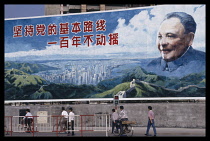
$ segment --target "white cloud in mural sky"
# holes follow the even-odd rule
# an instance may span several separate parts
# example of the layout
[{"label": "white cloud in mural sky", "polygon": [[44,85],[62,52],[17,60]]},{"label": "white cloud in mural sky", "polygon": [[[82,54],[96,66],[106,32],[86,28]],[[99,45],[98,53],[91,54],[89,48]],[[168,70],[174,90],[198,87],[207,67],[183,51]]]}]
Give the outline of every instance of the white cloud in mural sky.
[{"label": "white cloud in mural sky", "polygon": [[[119,18],[117,27],[113,33],[118,33],[119,37],[119,45],[110,46],[107,42],[105,46],[98,46],[92,45],[88,48],[87,45],[82,45],[78,47],[60,48],[60,45],[55,45],[47,46],[45,50],[39,50],[21,51],[13,53],[5,53],[5,57],[21,57],[31,55],[43,56],[50,55],[66,55],[64,54],[72,55],[70,54],[77,55],[107,55],[107,56],[115,54],[124,54],[128,52],[133,53],[140,53],[142,52],[146,54],[141,58],[148,57],[158,57],[159,53],[155,43],[156,39],[157,31],[163,18],[167,13],[172,12],[185,12],[193,16],[197,24],[197,28],[193,45],[194,49],[199,49],[205,52],[205,33],[206,29],[205,22],[206,15],[205,14],[205,5],[199,7],[199,5],[163,5],[161,6],[155,6],[150,12],[151,15],[155,15],[151,18],[149,15],[149,11],[145,10],[141,11],[141,12],[130,19],[127,25],[125,23],[125,19]],[[69,40],[69,44],[71,44],[71,40]]]},{"label": "white cloud in mural sky", "polygon": [[[124,44],[128,48],[133,48],[134,50],[143,51],[152,52],[157,52],[157,48],[155,44],[156,40],[157,31],[159,27],[161,22],[166,14],[172,12],[176,11],[177,12],[185,12],[193,16],[197,24],[197,28],[193,45],[194,49],[195,48],[205,47],[205,18],[206,16],[204,15],[205,11],[205,6],[196,9],[195,13],[193,8],[192,7],[192,6],[183,5],[185,6],[176,5],[178,6],[166,6],[166,8],[161,7],[157,7],[153,9],[152,9],[150,14],[155,15],[150,20],[148,12],[149,11],[145,10],[136,15],[130,20],[128,25],[125,25],[125,19],[119,19],[118,22],[119,22],[118,27],[115,31],[115,32],[119,33],[120,39],[120,44]],[[194,5],[194,7],[199,7],[198,6],[198,5]]]}]

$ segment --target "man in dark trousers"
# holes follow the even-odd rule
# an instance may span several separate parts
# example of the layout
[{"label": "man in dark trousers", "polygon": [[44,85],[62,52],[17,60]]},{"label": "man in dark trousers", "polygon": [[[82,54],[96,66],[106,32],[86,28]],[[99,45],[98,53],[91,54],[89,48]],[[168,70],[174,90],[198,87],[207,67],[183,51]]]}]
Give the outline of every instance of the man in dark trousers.
[{"label": "man in dark trousers", "polygon": [[23,122],[24,120],[27,126],[28,124],[28,132],[26,133],[30,133],[31,129],[31,125],[33,121],[33,117],[31,113],[30,114],[30,109],[26,109],[26,114],[24,118],[23,117]]},{"label": "man in dark trousers", "polygon": [[116,109],[112,109],[112,113],[113,112],[111,117],[112,119],[112,134],[114,131],[115,126],[117,130],[118,133],[118,125],[117,124],[119,123],[119,119],[118,121],[119,117],[118,113],[114,110]]},{"label": "man in dark trousers", "polygon": [[145,135],[148,135],[149,134],[150,126],[154,127],[153,128],[154,134],[155,137],[156,135],[156,129],[154,119],[155,118],[154,113],[152,110],[152,107],[150,106],[148,106],[148,121],[146,133]]},{"label": "man in dark trousers", "polygon": [[[74,119],[75,115],[72,108],[69,108],[69,127],[71,124],[72,136],[76,135],[74,133]],[[70,133],[71,132],[68,132],[68,136]]]}]

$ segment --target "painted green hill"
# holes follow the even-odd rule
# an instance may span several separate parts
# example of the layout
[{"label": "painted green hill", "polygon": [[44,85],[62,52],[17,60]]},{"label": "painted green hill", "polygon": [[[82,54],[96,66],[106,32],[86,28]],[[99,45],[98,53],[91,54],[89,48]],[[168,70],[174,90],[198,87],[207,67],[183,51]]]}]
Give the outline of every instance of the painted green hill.
[{"label": "painted green hill", "polygon": [[[126,96],[129,97],[186,97],[199,96],[203,97],[206,93],[206,85],[205,72],[195,74],[191,74],[184,77],[180,79],[176,78],[171,78],[157,75],[147,72],[139,66],[137,67],[124,70],[124,76],[114,78],[101,81],[97,86],[89,85],[58,84],[48,82],[42,78],[36,75],[31,75],[31,72],[40,71],[41,66],[34,64],[25,64],[24,67],[21,67],[21,63],[12,63],[6,63],[7,67],[4,73],[4,89],[5,100],[20,99],[49,99],[82,98],[111,98],[120,91],[126,91]],[[133,79],[137,80],[136,84],[134,89],[130,89],[130,83]],[[25,72],[21,70],[24,68],[29,68]],[[14,68],[15,66],[22,69],[20,70]],[[38,70],[34,69],[38,67]],[[42,69],[48,69],[43,67]],[[31,68],[35,70],[32,71]],[[29,71],[30,73],[25,73]],[[14,69],[7,69],[12,68]]]},{"label": "painted green hill", "polygon": [[11,61],[5,61],[4,67],[6,68],[4,69],[17,69],[21,71],[25,72],[29,74],[36,73],[40,71],[50,70],[55,69],[56,69],[58,68],[47,66],[48,65],[38,64],[24,63],[20,63]]},{"label": "painted green hill", "polygon": [[132,68],[124,71],[124,75],[122,77],[122,81],[121,83],[125,82],[129,82],[133,80],[134,79],[146,82],[167,88],[177,90],[181,87],[185,87],[189,85],[196,85],[200,87],[207,87],[205,86],[206,82],[205,79],[206,77],[205,72],[195,73],[187,75],[180,79],[175,77],[171,77],[161,76],[154,74],[148,72],[139,66],[138,67]]},{"label": "painted green hill", "polygon": [[120,84],[109,90],[102,93],[97,94],[93,95],[92,94],[92,98],[111,98],[120,91],[125,91],[129,89],[130,87],[130,82],[127,82]]},{"label": "painted green hill", "polygon": [[22,71],[16,69],[12,69],[10,70],[5,70],[5,83],[10,84],[16,87],[22,87],[28,85],[42,85],[47,83],[47,81],[40,77],[36,75],[30,75]]},{"label": "painted green hill", "polygon": [[37,91],[38,89],[39,91],[40,86],[46,84],[47,82],[47,81],[38,76],[34,75],[31,75],[19,70],[15,69],[10,69],[12,70],[5,70],[4,75],[5,75],[4,82],[4,96],[5,100],[20,99],[30,99],[30,95],[31,95]]},{"label": "painted green hill", "polygon": [[40,77],[35,75],[31,75],[19,70],[15,69],[10,69],[12,70],[5,70],[4,88],[4,95],[5,100],[23,100],[28,99],[26,100],[33,99],[55,99],[76,98],[87,98],[91,96],[93,94],[103,92],[95,86],[91,85],[78,85],[66,84],[58,83],[60,84],[51,83],[47,82],[47,81]]},{"label": "painted green hill", "polygon": [[52,99],[53,97],[53,95],[48,91],[44,90],[43,86],[41,86],[39,90],[32,94],[30,96],[31,99]]},{"label": "painted green hill", "polygon": [[127,91],[126,95],[128,99],[129,98],[146,97],[204,97],[205,95],[206,88],[204,87],[199,87],[195,85],[189,85],[185,87],[183,87],[177,90],[165,88],[161,86],[154,84],[142,81],[137,81],[135,84],[135,88],[130,92],[128,93],[129,88],[130,90],[130,84],[129,82],[120,84],[113,88],[113,89],[106,91],[105,92],[93,95],[92,97],[97,98],[104,98],[108,97],[111,98],[120,91]]}]

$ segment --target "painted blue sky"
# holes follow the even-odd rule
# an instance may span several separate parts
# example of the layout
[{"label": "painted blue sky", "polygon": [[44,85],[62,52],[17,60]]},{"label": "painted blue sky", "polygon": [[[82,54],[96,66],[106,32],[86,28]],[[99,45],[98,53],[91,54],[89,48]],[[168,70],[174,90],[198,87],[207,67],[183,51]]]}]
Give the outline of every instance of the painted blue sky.
[{"label": "painted blue sky", "polygon": [[[197,29],[193,46],[196,49],[205,51],[205,21],[206,17],[205,12],[205,5],[163,5],[145,8],[135,8],[130,10],[98,12],[68,15],[47,17],[46,16],[34,18],[25,18],[21,19],[5,20],[5,60],[20,60],[24,58],[25,60],[30,59],[30,60],[61,59],[103,58],[151,58],[159,56],[159,53],[155,44],[157,31],[164,15],[170,12],[179,11],[185,12],[193,16],[197,24]],[[69,27],[71,30],[71,23],[78,22],[82,23],[89,20],[95,22],[100,19],[106,20],[106,31],[100,31],[96,32],[94,27],[94,31],[90,33],[85,33],[81,32],[77,34],[71,32],[67,35],[69,38],[69,48],[60,48],[59,41],[63,35],[55,35],[35,36],[19,37],[13,38],[13,26],[22,25],[23,27],[26,25],[33,25],[34,27],[38,24],[44,24],[47,26],[53,23],[59,27],[59,23],[64,23],[69,22]],[[71,38],[74,36],[82,36],[86,34],[89,35],[94,35],[93,40],[94,42],[89,47],[83,43],[79,47],[71,46]],[[96,46],[95,43],[96,34],[100,34],[102,33],[107,36],[107,42],[105,46]],[[118,33],[118,45],[108,45],[108,33]],[[59,43],[55,45],[48,45],[47,42],[51,42],[56,41]],[[80,29],[84,29],[82,25]],[[84,38],[80,41],[83,42]]]}]

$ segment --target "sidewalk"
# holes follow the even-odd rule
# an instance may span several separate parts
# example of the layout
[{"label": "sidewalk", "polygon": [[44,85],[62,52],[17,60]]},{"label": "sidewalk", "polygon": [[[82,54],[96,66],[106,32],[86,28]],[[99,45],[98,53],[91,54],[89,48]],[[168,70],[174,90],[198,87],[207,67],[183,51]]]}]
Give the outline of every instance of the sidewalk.
[{"label": "sidewalk", "polygon": [[[205,137],[206,135],[206,129],[202,129],[190,128],[160,128],[156,127],[157,135],[158,136],[166,136],[170,137],[175,136],[201,136]],[[144,135],[146,131],[146,127],[138,127],[134,129],[134,136],[146,136]],[[151,126],[149,134],[152,136],[153,136],[153,130]]]},{"label": "sidewalk", "polygon": [[[156,127],[157,133],[157,137],[195,137],[205,137],[206,135],[206,129],[187,128],[160,128]],[[103,131],[96,131],[92,132],[88,131],[83,132],[75,131],[75,136],[67,136],[67,134],[65,133],[61,133],[55,134],[57,133],[42,133],[40,132],[34,133],[34,137],[48,137],[52,136],[54,137],[58,136],[59,137],[82,137],[80,136],[87,137],[106,137],[106,133]],[[146,127],[134,127],[134,132],[133,137],[146,137],[145,135]],[[17,133],[13,132],[15,133],[9,134],[10,135],[5,134],[5,137],[21,137],[25,136],[29,137],[33,137],[33,134],[31,133]],[[149,134],[147,137],[153,137],[153,130],[151,126]],[[110,132],[108,132],[108,137],[116,137]]]}]

